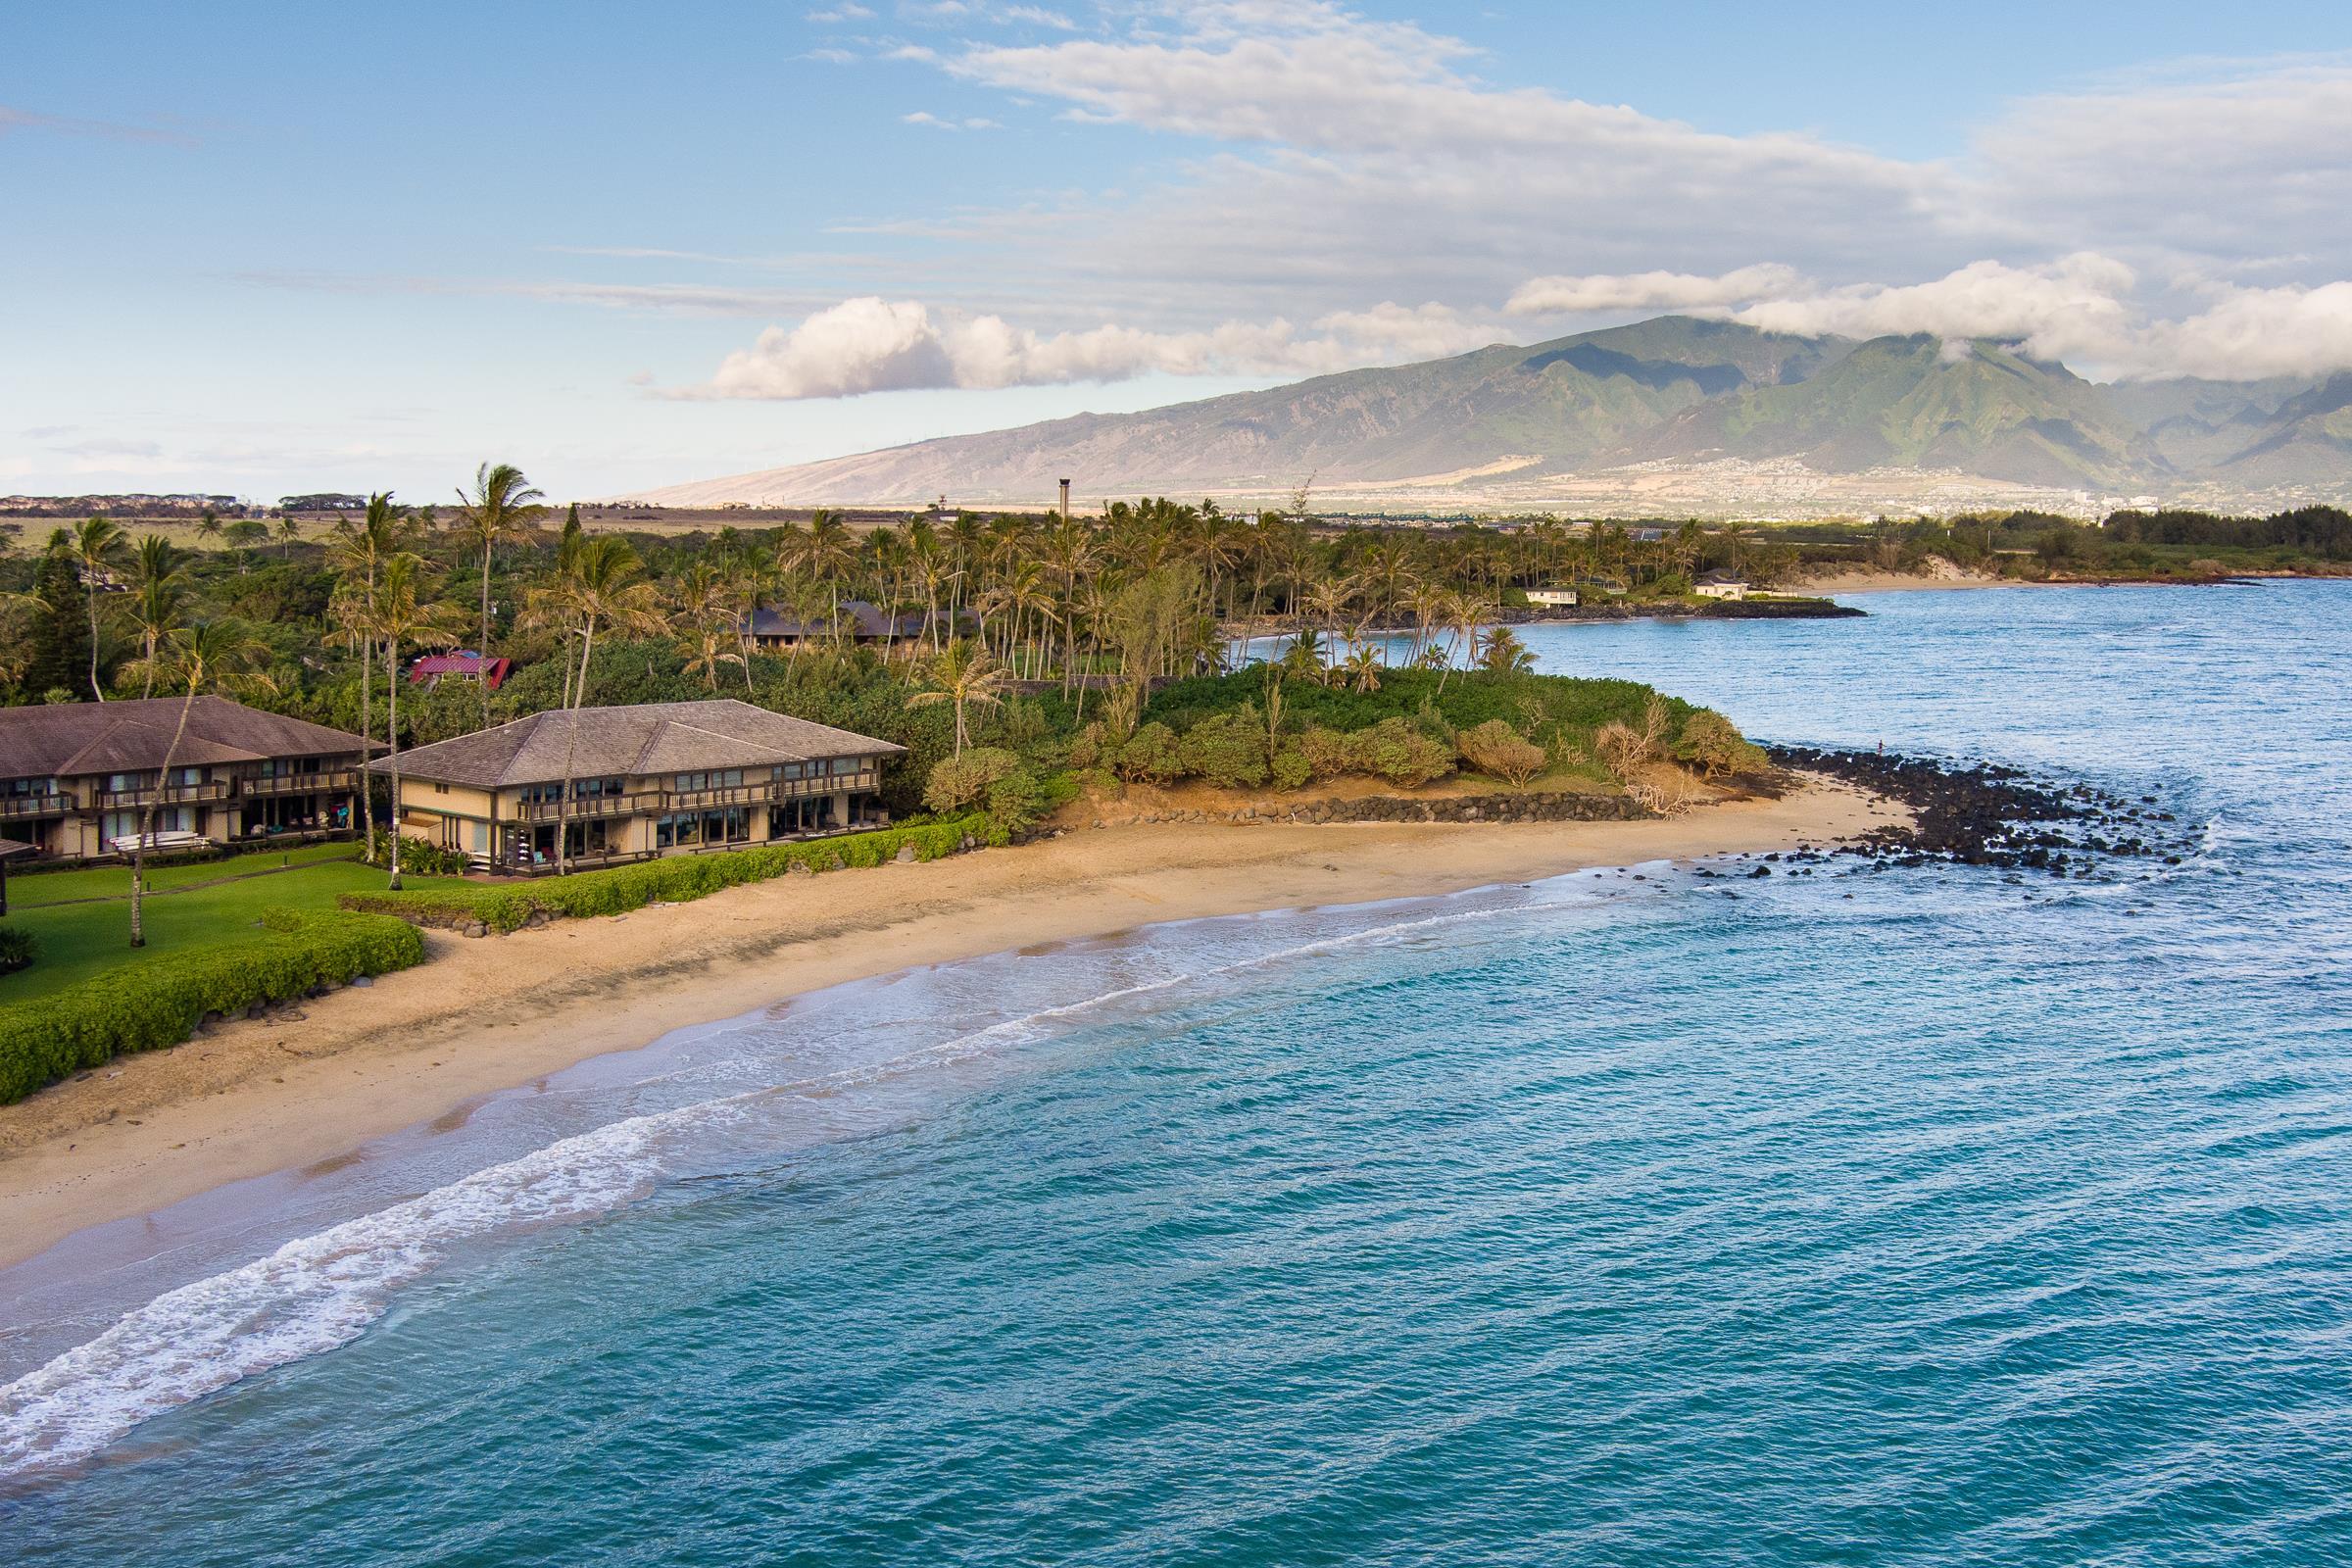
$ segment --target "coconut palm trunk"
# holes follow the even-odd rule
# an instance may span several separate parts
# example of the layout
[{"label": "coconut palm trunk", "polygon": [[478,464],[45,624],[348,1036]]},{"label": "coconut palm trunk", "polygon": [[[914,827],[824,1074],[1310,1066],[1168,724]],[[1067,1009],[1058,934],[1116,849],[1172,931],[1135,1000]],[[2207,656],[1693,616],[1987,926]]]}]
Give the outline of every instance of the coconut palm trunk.
[{"label": "coconut palm trunk", "polygon": [[129,946],[135,950],[145,946],[143,919],[144,874],[146,845],[153,831],[155,809],[163,791],[168,788],[178,750],[184,737],[196,692],[196,681],[191,678],[181,704],[173,735],[168,746],[158,784],[142,807],[139,829],[132,852]]}]

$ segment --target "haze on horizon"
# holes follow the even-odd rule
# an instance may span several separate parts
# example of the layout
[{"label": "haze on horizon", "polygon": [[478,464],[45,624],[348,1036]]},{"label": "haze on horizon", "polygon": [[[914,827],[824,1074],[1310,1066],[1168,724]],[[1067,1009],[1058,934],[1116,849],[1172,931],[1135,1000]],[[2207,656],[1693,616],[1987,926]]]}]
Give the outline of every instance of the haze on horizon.
[{"label": "haze on horizon", "polygon": [[20,228],[0,257],[9,374],[0,380],[0,491],[290,491],[382,487],[436,500],[485,457],[518,461],[555,496],[605,495],[1067,415],[1127,410],[1684,312],[1795,332],[1997,338],[2101,378],[2318,376],[2352,365],[2352,15],[2314,4],[1977,7],[1963,20],[1838,3],[1788,18],[1706,4],[1666,19],[1563,7],[1189,0],[1122,4],[812,3],[799,12],[738,5],[679,24],[614,5],[545,17],[442,5],[354,17],[257,6],[44,8],[18,21],[0,89],[0,185]]}]

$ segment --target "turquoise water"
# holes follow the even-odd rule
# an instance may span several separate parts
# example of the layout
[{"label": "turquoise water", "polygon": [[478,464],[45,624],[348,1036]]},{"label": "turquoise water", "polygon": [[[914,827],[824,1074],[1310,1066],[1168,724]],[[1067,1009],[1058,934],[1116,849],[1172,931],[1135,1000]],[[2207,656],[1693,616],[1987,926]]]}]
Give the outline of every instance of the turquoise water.
[{"label": "turquoise water", "polygon": [[1361,909],[1208,921],[895,978],[608,1060],[347,1169],[270,1187],[270,1220],[197,1209],[164,1245],[114,1238],[74,1293],[53,1275],[18,1291],[0,1398],[0,1541],[24,1563],[2312,1563],[2352,1558],[2352,588],[2293,583],[2239,589],[1881,595],[1862,622],[1550,628],[1532,638],[1549,668],[1636,674],[1723,707],[1755,733],[2038,762],[2160,801],[2203,829],[2191,863],[2077,884],[1942,866],[1708,883],[1663,865]]}]

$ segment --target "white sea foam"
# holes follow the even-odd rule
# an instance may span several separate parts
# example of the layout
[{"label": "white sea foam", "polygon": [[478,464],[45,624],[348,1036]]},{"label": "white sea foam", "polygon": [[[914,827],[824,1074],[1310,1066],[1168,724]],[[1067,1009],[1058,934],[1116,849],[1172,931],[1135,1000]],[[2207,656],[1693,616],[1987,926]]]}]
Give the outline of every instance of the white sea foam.
[{"label": "white sea foam", "polygon": [[1168,974],[1023,1014],[886,1059],[618,1121],[479,1171],[414,1199],[287,1243],[263,1258],[161,1295],[92,1339],[0,1388],[0,1476],[71,1464],[94,1455],[151,1417],[264,1371],[347,1345],[384,1313],[393,1291],[432,1271],[459,1243],[605,1215],[655,1188],[670,1171],[665,1153],[685,1135],[748,1117],[761,1102],[821,1096],[1008,1047],[1052,1032],[1054,1024],[1131,999],[1332,951],[1493,917],[1499,910],[1478,907],[1341,933],[1198,970]]}]

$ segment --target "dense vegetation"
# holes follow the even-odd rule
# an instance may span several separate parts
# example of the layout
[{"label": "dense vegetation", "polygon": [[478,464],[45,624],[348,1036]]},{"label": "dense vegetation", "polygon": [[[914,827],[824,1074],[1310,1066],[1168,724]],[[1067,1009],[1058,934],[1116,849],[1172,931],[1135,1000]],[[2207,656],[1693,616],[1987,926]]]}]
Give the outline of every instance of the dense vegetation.
[{"label": "dense vegetation", "polygon": [[1868,525],[1809,524],[1777,529],[1757,556],[1757,571],[1767,579],[1804,570],[1845,568],[1915,572],[1936,557],[1968,568],[2028,581],[2132,579],[2204,580],[2233,572],[2352,573],[2352,515],[2331,507],[2312,507],[2257,517],[2233,517],[2190,511],[2120,512],[2096,526],[2049,514],[2023,512],[1943,518],[1883,519]]},{"label": "dense vegetation", "polygon": [[[1764,528],[1734,523],[1569,524],[1548,517],[1426,529],[1322,525],[1304,497],[1251,517],[1160,500],[1114,504],[1093,517],[931,515],[858,531],[833,515],[678,536],[586,531],[553,512],[513,466],[485,465],[454,505],[403,508],[386,495],[323,529],[297,516],[203,523],[193,550],[94,517],[33,542],[0,532],[0,702],[64,702],[218,692],[409,748],[544,710],[727,694],[908,747],[910,758],[886,772],[885,803],[899,816],[980,811],[998,834],[1019,831],[1082,785],[1185,780],[1292,790],[1348,771],[1411,785],[1465,767],[1504,779],[1638,777],[1637,752],[1720,773],[1742,759],[1710,721],[1621,683],[1536,681],[1509,627],[1531,587],[1577,582],[1590,602],[1681,600],[1700,573],[1725,568],[1769,585],[1834,566],[1917,570],[1936,558],[2019,577],[2202,577],[2230,570],[2352,569],[2352,518],[2324,507],[2248,519],[2180,512],[2118,514],[2101,529],[2039,514]],[[464,680],[423,687],[399,677],[418,653],[454,646],[513,660],[515,673],[497,693]],[[1228,674],[1237,635],[1273,633],[1282,676]],[[858,641],[858,601],[879,605],[912,632],[892,645]],[[749,617],[765,606],[807,634],[781,652],[758,646]],[[380,824],[382,793],[365,803],[366,827]]]}]

